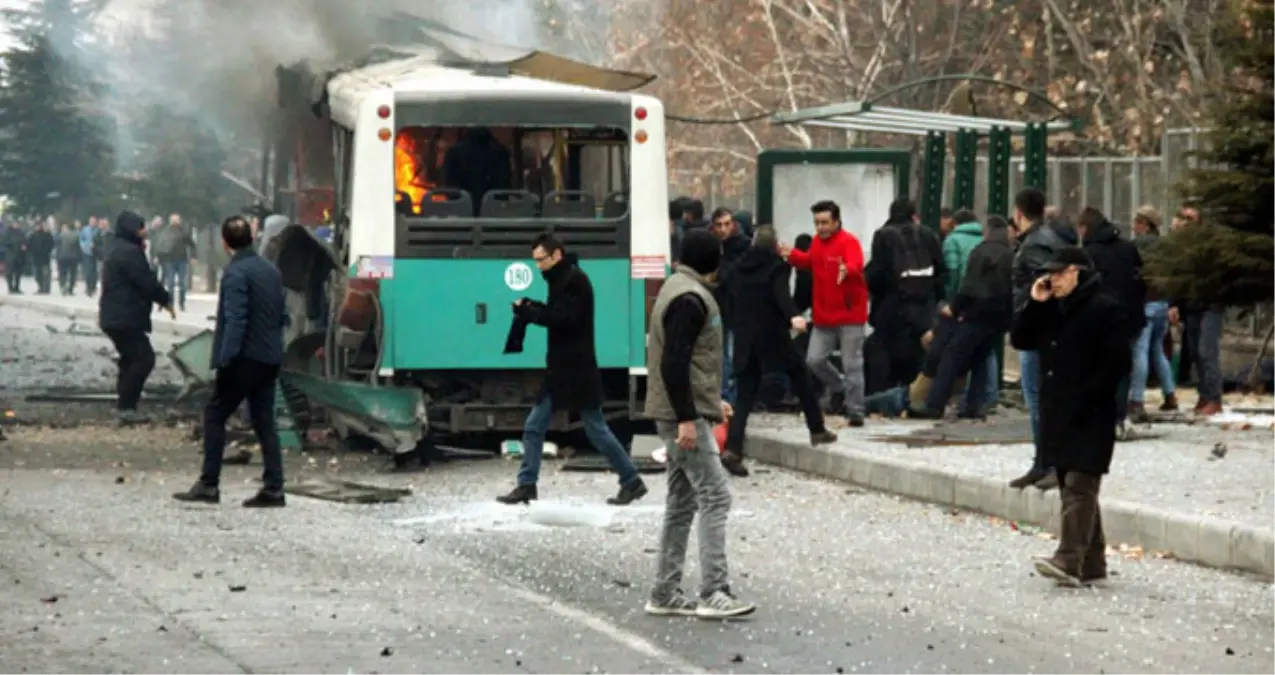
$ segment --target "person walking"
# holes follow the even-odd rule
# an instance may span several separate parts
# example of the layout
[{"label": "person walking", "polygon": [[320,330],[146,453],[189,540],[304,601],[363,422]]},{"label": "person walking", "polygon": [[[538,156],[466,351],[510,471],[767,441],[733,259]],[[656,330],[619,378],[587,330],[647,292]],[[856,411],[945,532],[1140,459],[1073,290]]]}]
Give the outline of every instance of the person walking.
[{"label": "person walking", "polygon": [[166,310],[175,318],[170,296],[151,272],[143,248],[147,233],[145,222],[140,216],[130,211],[119,214],[103,266],[99,310],[99,326],[112,342],[118,352],[117,411],[121,425],[141,423],[147,421],[137,410],[145,383],[155,364],[155,355],[148,336],[152,329],[151,306],[156,305]]},{"label": "person walking", "polygon": [[[515,331],[532,324],[547,328],[546,376],[536,401],[525,422],[522,438],[523,455],[515,489],[496,499],[505,504],[527,503],[538,498],[538,482],[544,442],[556,409],[578,412],[588,440],[619,475],[620,488],[617,495],[607,500],[610,505],[627,505],[646,495],[647,489],[628,453],[610,429],[602,410],[605,394],[596,356],[595,335],[595,299],[593,287],[587,275],[578,265],[578,257],[565,251],[563,243],[551,234],[543,234],[533,243],[532,256],[548,285],[547,302],[523,298],[514,303]],[[522,351],[519,337],[517,350]]]},{"label": "person walking", "polygon": [[190,266],[195,258],[195,244],[191,235],[177,214],[173,213],[161,239],[154,243],[154,254],[161,270],[161,277],[166,288],[175,297],[179,310],[184,311],[188,287]]},{"label": "person walking", "polygon": [[79,241],[81,270],[85,285],[86,295],[92,297],[96,294],[99,277],[99,263],[104,253],[99,246],[101,232],[98,217],[90,216],[88,222],[79,232]]},{"label": "person walking", "polygon": [[1080,247],[1065,247],[1042,268],[1046,274],[1032,283],[1028,303],[1014,318],[1010,341],[1016,349],[1037,352],[1041,369],[1040,408],[1041,450],[1046,464],[1055,470],[1061,493],[1060,539],[1053,555],[1036,559],[1033,566],[1040,575],[1074,587],[1106,580],[1105,541],[1099,499],[1102,477],[1109,472],[1116,438],[1117,390],[1132,366],[1126,333],[1111,328],[1126,326],[1128,321],[1123,303],[1100,290],[1100,281],[1089,256]]},{"label": "person walking", "polygon": [[81,254],[79,246],[78,221],[75,226],[64,224],[58,238],[56,253],[59,287],[62,295],[67,296],[73,294],[77,280]]},{"label": "person walking", "polygon": [[28,239],[28,253],[34,279],[37,284],[37,294],[46,295],[51,293],[52,275],[52,258],[57,245],[54,235],[49,229],[54,221],[50,218],[47,222],[37,222]]},{"label": "person walking", "polygon": [[[648,614],[664,616],[696,616],[712,620],[753,614],[755,605],[738,600],[730,589],[726,551],[726,526],[731,504],[731,495],[712,427],[732,415],[731,405],[721,399],[723,339],[722,318],[711,288],[723,257],[719,240],[704,228],[687,231],[674,273],[665,281],[652,307],[647,353],[648,381],[644,413],[656,422],[657,433],[668,449],[667,492],[657,560],[656,580],[644,609]],[[701,576],[699,600],[687,597],[681,588],[691,526],[698,512],[699,520],[698,540]]]},{"label": "person walking", "polygon": [[[808,252],[782,246],[781,254],[794,268],[810,272],[812,283],[812,315],[814,327],[811,332],[806,360],[808,366],[833,394],[842,398],[835,407],[843,409],[849,424],[855,427],[863,427],[865,389],[863,359],[865,328],[868,318],[868,292],[864,275],[864,257],[859,239],[842,228],[840,205],[826,199],[811,206],[816,234]],[[828,361],[835,350],[839,351],[842,368],[840,372]]]},{"label": "person walking", "polygon": [[248,402],[253,430],[260,444],[264,468],[262,488],[242,505],[251,508],[285,506],[283,461],[275,420],[276,386],[284,354],[283,337],[287,316],[281,274],[275,266],[257,254],[252,245],[252,234],[248,223],[240,216],[231,216],[222,223],[222,241],[231,258],[224,271],[220,285],[211,364],[216,373],[213,393],[205,407],[203,423],[203,465],[200,477],[190,489],[172,496],[181,502],[220,503],[219,485],[226,440],[225,424],[243,400]]},{"label": "person walking", "polygon": [[3,244],[6,283],[8,292],[12,294],[21,294],[21,284],[23,271],[27,258],[27,237],[20,224],[17,220],[11,220],[0,235],[0,244]]},{"label": "person walking", "polygon": [[[1163,413],[1179,410],[1172,365],[1166,352],[1165,339],[1169,329],[1169,302],[1164,299],[1149,284],[1144,311],[1146,322],[1134,347],[1133,366],[1129,395],[1128,414],[1136,423],[1150,420],[1145,407],[1145,395],[1150,370],[1153,365],[1164,398],[1159,408]],[[1133,241],[1144,261],[1159,242],[1161,217],[1153,206],[1145,205],[1137,210],[1133,223],[1134,237]]]},{"label": "person walking", "polygon": [[738,379],[738,398],[730,419],[722,464],[733,475],[743,477],[750,475],[743,462],[745,433],[749,416],[758,399],[764,376],[771,373],[783,373],[801,404],[813,446],[834,443],[838,437],[826,428],[823,414],[810,373],[792,341],[792,334],[807,331],[807,322],[795,304],[790,291],[791,268],[781,258],[776,233],[771,225],[757,227],[751,246],[737,263],[726,289],[734,306],[748,308],[747,312],[741,312],[734,327],[735,343],[734,362],[727,367]]}]

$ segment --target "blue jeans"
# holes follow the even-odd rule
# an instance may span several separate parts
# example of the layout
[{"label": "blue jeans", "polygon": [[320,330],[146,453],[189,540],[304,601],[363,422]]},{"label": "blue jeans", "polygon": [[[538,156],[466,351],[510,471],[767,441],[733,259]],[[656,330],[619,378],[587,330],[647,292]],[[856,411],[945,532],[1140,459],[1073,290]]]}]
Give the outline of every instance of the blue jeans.
[{"label": "blue jeans", "polygon": [[999,398],[1000,375],[998,365],[997,354],[994,349],[982,360],[981,365],[976,364],[975,368],[984,368],[984,385],[980,391],[975,388],[976,378],[973,377],[973,368],[967,380],[967,386],[963,396],[962,409],[970,411],[994,406]]},{"label": "blue jeans", "polygon": [[1171,364],[1163,349],[1164,339],[1169,328],[1168,311],[1168,303],[1164,301],[1156,301],[1145,304],[1146,324],[1143,328],[1133,348],[1133,367],[1129,398],[1132,403],[1142,404],[1145,399],[1145,393],[1150,367],[1154,366],[1164,397],[1175,394],[1175,385]]},{"label": "blue jeans", "polygon": [[721,398],[725,401],[733,405],[736,401],[737,389],[737,384],[733,376],[733,365],[734,347],[733,332],[727,331],[724,336],[723,342],[724,352]]},{"label": "blue jeans", "polygon": [[[551,397],[546,394],[540,398],[530,412],[526,420],[522,437],[523,453],[521,465],[517,478],[518,484],[534,486],[538,482],[545,438],[552,420],[554,409]],[[579,411],[587,438],[597,451],[604,456],[619,476],[620,485],[625,486],[639,479],[636,467],[619,441],[611,431],[600,408],[592,408]]]},{"label": "blue jeans", "polygon": [[85,282],[86,292],[90,295],[95,294],[98,281],[98,262],[92,255],[84,255],[82,258],[82,276]]},{"label": "blue jeans", "polygon": [[1033,462],[1033,470],[1047,470],[1051,467],[1046,467],[1040,451],[1040,423],[1039,414],[1040,370],[1039,354],[1034,351],[1019,351],[1021,385],[1024,402],[1028,408],[1035,452]]},{"label": "blue jeans", "polygon": [[[187,260],[162,262],[162,283],[178,307],[184,311],[187,289],[188,272],[189,264]],[[174,285],[177,289],[177,294],[174,294]]]}]

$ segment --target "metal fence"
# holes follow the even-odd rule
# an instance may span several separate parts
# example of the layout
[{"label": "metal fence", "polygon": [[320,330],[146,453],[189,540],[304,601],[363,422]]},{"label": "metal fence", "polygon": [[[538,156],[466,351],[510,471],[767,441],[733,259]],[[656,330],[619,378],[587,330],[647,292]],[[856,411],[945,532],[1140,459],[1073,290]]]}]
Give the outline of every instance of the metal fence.
[{"label": "metal fence", "polygon": [[753,211],[755,207],[755,175],[751,173],[742,181],[727,180],[720,174],[687,170],[669,169],[669,197],[689,196],[702,200],[708,212],[717,207],[724,207],[736,210],[746,210]]}]

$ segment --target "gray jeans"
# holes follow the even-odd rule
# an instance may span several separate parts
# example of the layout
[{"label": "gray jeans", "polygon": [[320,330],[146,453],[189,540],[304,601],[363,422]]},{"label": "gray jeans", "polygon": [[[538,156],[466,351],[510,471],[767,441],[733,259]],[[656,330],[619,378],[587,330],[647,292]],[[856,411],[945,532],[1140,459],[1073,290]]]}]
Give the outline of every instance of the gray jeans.
[{"label": "gray jeans", "polygon": [[700,559],[701,581],[701,596],[706,597],[718,590],[728,589],[728,568],[726,554],[726,523],[732,500],[725,471],[721,465],[718,447],[710,423],[696,419],[697,445],[694,450],[685,450],[676,445],[677,425],[672,422],[657,422],[657,433],[668,449],[667,494],[655,583],[651,596],[656,603],[668,601],[681,586],[691,526],[698,510],[700,516],[697,535]]},{"label": "gray jeans", "polygon": [[1200,401],[1221,403],[1223,395],[1223,378],[1221,370],[1221,341],[1223,330],[1223,309],[1214,307],[1201,312],[1193,312],[1185,315],[1186,327],[1189,338],[1187,348],[1192,350],[1192,361],[1198,377],[1198,392]]},{"label": "gray jeans", "polygon": [[[863,415],[865,392],[863,349],[865,338],[865,328],[861,325],[846,325],[833,327],[815,327],[811,331],[806,361],[809,368],[831,391],[844,393],[847,414]],[[829,360],[835,350],[839,350],[842,369],[839,373]]]}]

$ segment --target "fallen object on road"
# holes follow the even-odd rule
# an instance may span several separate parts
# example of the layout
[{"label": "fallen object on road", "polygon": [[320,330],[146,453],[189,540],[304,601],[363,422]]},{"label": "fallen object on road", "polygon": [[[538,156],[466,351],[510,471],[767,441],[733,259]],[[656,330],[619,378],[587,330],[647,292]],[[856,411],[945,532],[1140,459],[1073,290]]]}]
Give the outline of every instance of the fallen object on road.
[{"label": "fallen object on road", "polygon": [[377,486],[342,480],[318,480],[287,485],[284,493],[347,504],[366,504],[393,503],[412,495],[411,489]]}]

